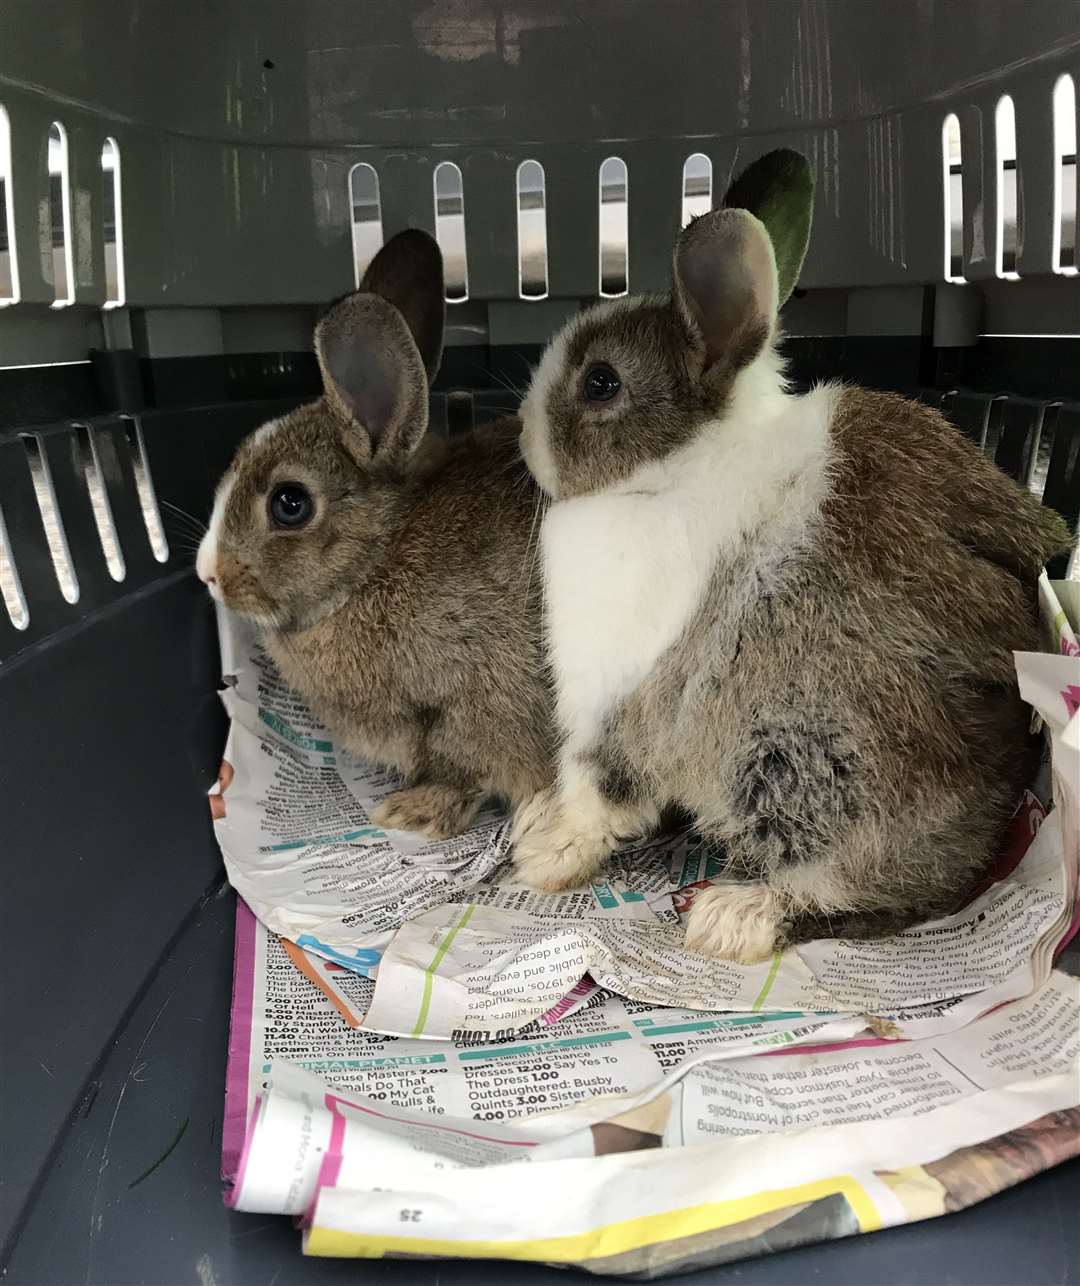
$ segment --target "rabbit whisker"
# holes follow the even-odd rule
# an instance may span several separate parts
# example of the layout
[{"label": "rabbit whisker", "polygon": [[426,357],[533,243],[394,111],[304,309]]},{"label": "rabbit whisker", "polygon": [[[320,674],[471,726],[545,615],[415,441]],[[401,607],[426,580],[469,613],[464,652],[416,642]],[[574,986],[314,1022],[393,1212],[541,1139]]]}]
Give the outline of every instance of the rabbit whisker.
[{"label": "rabbit whisker", "polygon": [[188,511],[166,499],[159,498],[159,503],[171,510],[180,517],[187,520],[201,533],[205,533],[208,528],[207,522],[201,520]]},{"label": "rabbit whisker", "polygon": [[513,392],[517,391],[505,376],[480,363],[474,363],[474,368],[480,372],[496,384]]},{"label": "rabbit whisker", "polygon": [[186,519],[182,521],[177,519],[175,515],[166,513],[162,515],[163,525],[170,526],[175,530],[191,534],[200,538],[205,534],[205,528],[200,527]]},{"label": "rabbit whisker", "polygon": [[170,540],[190,539],[197,543],[201,542],[205,534],[204,531],[196,529],[189,524],[182,524],[175,521],[171,515],[165,514],[163,518],[163,527]]},{"label": "rabbit whisker", "polygon": [[490,379],[513,395],[519,403],[524,396],[524,389],[516,385],[504,375],[489,368],[479,367]]},{"label": "rabbit whisker", "polygon": [[528,603],[534,576],[541,549],[540,536],[542,529],[542,523],[538,532],[538,526],[544,506],[542,494],[538,494],[534,506],[534,513],[525,552],[524,559],[527,569],[527,577],[523,599],[522,612],[527,611]]}]

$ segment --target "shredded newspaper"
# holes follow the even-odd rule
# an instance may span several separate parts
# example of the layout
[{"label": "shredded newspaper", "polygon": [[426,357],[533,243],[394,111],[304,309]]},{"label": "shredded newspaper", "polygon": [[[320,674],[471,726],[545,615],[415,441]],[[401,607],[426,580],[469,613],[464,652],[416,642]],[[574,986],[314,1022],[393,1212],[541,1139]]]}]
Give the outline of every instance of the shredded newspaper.
[{"label": "shredded newspaper", "polygon": [[1053,760],[1053,810],[1028,791],[983,887],[959,913],[881,941],[804,943],[752,968],[710,961],[684,948],[681,925],[696,893],[724,877],[693,837],[663,838],[622,851],[604,883],[552,898],[515,883],[505,818],[489,815],[457,840],[436,844],[371,825],[370,809],[400,782],[347,757],[279,679],[249,632],[223,618],[224,698],[232,723],[212,812],[230,879],[240,894],[222,1173],[236,1209],[302,1216],[307,1253],[354,1256],[428,1254],[536,1259],[610,1272],[663,1273],[944,1213],[1025,1177],[995,1140],[1029,1131],[1028,1173],[1080,1151],[1080,993],[1053,963],[1076,930],[1080,840],[1080,645],[1046,578],[1042,607],[1052,652],[1016,656],[1022,692],[1044,722]]}]

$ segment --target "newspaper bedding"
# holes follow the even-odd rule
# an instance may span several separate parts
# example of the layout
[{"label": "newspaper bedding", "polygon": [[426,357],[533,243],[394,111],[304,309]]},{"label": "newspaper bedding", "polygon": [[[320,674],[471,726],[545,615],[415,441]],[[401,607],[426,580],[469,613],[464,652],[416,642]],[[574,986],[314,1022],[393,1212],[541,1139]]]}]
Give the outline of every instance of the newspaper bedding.
[{"label": "newspaper bedding", "polygon": [[[1047,816],[1035,795],[1025,796],[991,879],[959,914],[880,942],[813,942],[752,968],[712,963],[685,950],[680,927],[696,890],[722,878],[705,849],[683,836],[624,851],[606,883],[552,900],[513,883],[504,820],[493,817],[446,845],[371,827],[368,809],[398,783],[341,755],[243,632],[223,621],[224,697],[232,722],[215,822],[230,878],[255,916],[240,902],[223,1160],[230,1201],[237,1209],[303,1215],[307,1253],[347,1255],[426,1253],[541,1259],[610,1272],[667,1272],[945,1212],[1022,1178],[993,1141],[1008,1132],[1032,1131],[1036,1170],[1080,1151],[1080,993],[1051,963],[1075,930],[1080,847],[1080,646],[1046,581],[1043,606],[1056,653],[1017,656],[1022,692],[1044,719],[1053,751],[1055,808]],[[967,1182],[976,1152],[984,1187]],[[539,1185],[521,1163],[547,1165]]]}]

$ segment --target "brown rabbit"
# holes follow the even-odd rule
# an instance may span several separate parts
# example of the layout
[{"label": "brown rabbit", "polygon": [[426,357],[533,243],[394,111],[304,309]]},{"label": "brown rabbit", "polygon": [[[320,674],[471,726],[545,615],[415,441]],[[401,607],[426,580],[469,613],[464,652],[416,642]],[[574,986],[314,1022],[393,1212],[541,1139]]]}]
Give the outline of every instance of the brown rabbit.
[{"label": "brown rabbit", "polygon": [[542,537],[548,640],[563,740],[557,787],[538,796],[516,819],[516,863],[524,879],[552,890],[588,880],[621,838],[648,830],[669,803],[689,812],[746,883],[715,887],[696,900],[688,926],[688,943],[706,953],[750,963],[786,943],[814,937],[877,935],[950,911],[982,870],[1033,766],[1028,710],[1018,696],[1011,651],[1037,647],[1036,581],[1045,560],[1068,544],[1064,524],[974,450],[938,413],[898,397],[832,385],[790,395],[775,351],[777,310],[794,286],[808,236],[812,189],[809,168],[799,155],[781,151],[753,165],[728,194],[727,207],[694,221],[678,238],[672,296],[604,305],[575,318],[549,346],[522,407],[524,456],[551,499]]},{"label": "brown rabbit", "polygon": [[448,445],[428,435],[428,382],[440,364],[444,316],[442,265],[437,244],[424,233],[409,230],[390,240],[372,262],[360,290],[336,304],[316,327],[315,346],[324,381],[324,397],[263,426],[242,443],[218,490],[210,526],[199,552],[196,568],[216,599],[256,623],[279,670],[349,751],[402,772],[410,785],[387,798],[372,816],[377,824],[442,838],[465,830],[487,795],[518,804],[551,781],[554,749],[551,706],[541,646],[539,575],[533,576],[539,495],[519,458],[517,421],[510,419]]}]

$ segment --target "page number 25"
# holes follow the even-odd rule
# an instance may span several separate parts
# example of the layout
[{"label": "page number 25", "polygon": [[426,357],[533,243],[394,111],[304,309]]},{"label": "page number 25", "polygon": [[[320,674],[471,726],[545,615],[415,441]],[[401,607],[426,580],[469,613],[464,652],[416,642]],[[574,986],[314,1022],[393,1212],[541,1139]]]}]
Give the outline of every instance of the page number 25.
[{"label": "page number 25", "polygon": [[421,1217],[421,1209],[412,1209],[404,1208],[399,1211],[399,1222],[408,1223],[416,1223],[420,1221]]}]

